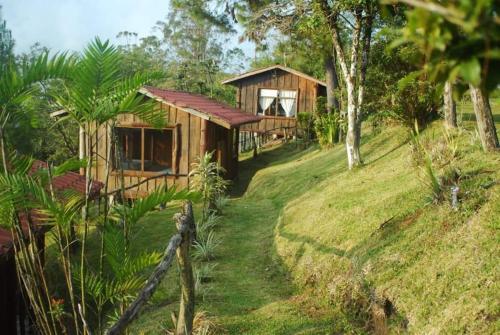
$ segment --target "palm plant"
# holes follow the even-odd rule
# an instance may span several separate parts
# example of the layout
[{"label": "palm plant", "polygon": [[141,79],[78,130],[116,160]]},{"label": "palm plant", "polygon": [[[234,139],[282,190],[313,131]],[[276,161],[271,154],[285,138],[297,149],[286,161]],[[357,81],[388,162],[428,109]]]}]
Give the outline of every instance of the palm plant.
[{"label": "palm plant", "polygon": [[[118,115],[124,113],[134,114],[144,121],[156,126],[162,125],[164,116],[153,108],[153,103],[145,101],[136,91],[158,74],[141,74],[125,77],[119,72],[121,59],[119,52],[107,42],[95,39],[86,49],[80,57],[66,59],[64,55],[51,59],[44,55],[31,64],[16,68],[13,64],[7,72],[1,74],[0,91],[0,135],[4,167],[0,182],[0,214],[11,227],[21,243],[16,257],[19,273],[31,304],[35,310],[37,327],[42,334],[58,334],[62,333],[87,334],[93,326],[93,321],[97,321],[96,331],[101,332],[103,328],[102,323],[105,312],[121,310],[142,282],[141,271],[157,260],[156,254],[144,254],[134,257],[129,251],[129,232],[132,225],[136,224],[141,217],[158,206],[172,200],[189,198],[191,193],[161,189],[147,197],[129,206],[104,202],[104,209],[92,205],[90,197],[93,177],[92,167],[95,161],[95,137],[100,127],[114,126]],[[66,170],[75,168],[75,164],[63,164],[63,168],[50,168],[33,175],[29,175],[30,159],[8,159],[3,130],[8,125],[15,124],[17,115],[22,112],[21,105],[31,95],[33,82],[62,75],[66,78],[64,92],[53,97],[56,105],[67,113],[67,118],[78,124],[83,132],[86,149],[85,159],[80,161],[86,169],[86,195],[69,194],[61,199],[54,194],[51,181],[54,176]],[[44,221],[52,227],[64,278],[64,293],[70,302],[62,308],[60,303],[54,304],[49,280],[45,275],[37,245],[30,229],[26,235],[20,225],[19,215],[29,215],[32,211],[43,214]],[[89,230],[93,226],[97,227],[102,240],[98,267],[93,263],[86,244]],[[81,227],[80,254],[75,255],[69,251],[76,241],[71,231],[73,226]],[[106,157],[109,174],[111,149]],[[94,315],[89,309],[95,306]],[[108,192],[105,182],[104,195]]]},{"label": "palm plant", "polygon": [[24,61],[19,64],[11,60],[6,64],[2,64],[2,71],[0,74],[0,147],[3,170],[5,174],[8,168],[7,145],[8,141],[6,133],[6,129],[15,129],[17,122],[23,118],[25,111],[21,105],[28,100],[33,92],[36,88],[36,84],[42,81],[57,78],[66,77],[73,62],[73,58],[63,54],[49,58],[48,53],[44,53],[32,61]]},{"label": "palm plant", "polygon": [[[112,218],[104,226],[106,239],[104,257],[106,266],[103,271],[85,255],[83,276],[81,275],[79,259],[68,250],[73,242],[70,230],[72,223],[83,223],[80,213],[85,204],[85,197],[74,192],[66,192],[61,196],[56,195],[52,186],[52,179],[75,165],[68,163],[56,168],[43,169],[34,174],[30,174],[32,159],[10,156],[10,173],[0,173],[0,220],[11,227],[16,241],[16,260],[22,283],[35,316],[38,330],[43,334],[81,334],[87,331],[82,323],[82,319],[98,334],[104,330],[103,320],[121,312],[142,286],[145,280],[145,270],[159,261],[160,255],[155,252],[134,254],[130,252],[120,224],[124,219],[136,226],[142,217],[162,204],[172,201],[187,199],[196,200],[198,196],[193,192],[161,189],[129,206],[117,204],[111,208]],[[51,282],[45,271],[41,256],[42,250],[38,250],[36,231],[29,218],[34,215],[43,220],[42,224],[50,226],[64,280],[64,284]],[[68,298],[69,303],[62,307],[54,297],[56,285],[59,293]],[[30,221],[28,230],[22,228],[19,219],[24,216]],[[87,313],[84,319],[80,314],[85,301]],[[82,291],[88,300],[81,296]],[[96,325],[91,324],[95,319]]]},{"label": "palm plant", "polygon": [[[155,111],[153,101],[147,101],[137,93],[139,89],[160,74],[137,74],[129,76],[123,76],[120,70],[121,58],[119,50],[111,45],[108,41],[102,42],[98,37],[87,46],[68,77],[66,91],[62,94],[55,97],[57,104],[66,111],[69,118],[78,124],[84,136],[80,139],[84,144],[87,162],[86,169],[86,190],[87,194],[83,214],[83,233],[81,238],[80,277],[82,281],[81,289],[82,307],[82,315],[86,314],[85,305],[85,278],[84,259],[89,227],[88,217],[89,201],[89,195],[93,178],[92,167],[95,161],[96,135],[100,128],[105,127],[113,128],[118,115],[126,113],[136,115],[142,120],[155,126],[161,126],[165,119],[160,111]],[[111,145],[106,154],[106,172],[104,193],[108,191],[107,187],[111,163]],[[105,205],[102,222],[106,224],[109,212],[108,201],[104,201]],[[105,230],[101,228],[101,264],[103,256]],[[129,229],[126,219],[123,223],[125,238]]]}]

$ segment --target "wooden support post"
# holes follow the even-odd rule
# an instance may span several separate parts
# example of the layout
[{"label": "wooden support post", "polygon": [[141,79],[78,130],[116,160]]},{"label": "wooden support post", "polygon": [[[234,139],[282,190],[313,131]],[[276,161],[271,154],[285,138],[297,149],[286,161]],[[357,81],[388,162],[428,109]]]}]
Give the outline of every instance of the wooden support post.
[{"label": "wooden support post", "polygon": [[[177,258],[180,272],[181,292],[181,296],[179,314],[177,321],[176,331],[176,335],[191,335],[192,333],[194,316],[195,302],[194,280],[192,267],[189,252],[190,247],[195,237],[195,229],[194,217],[191,203],[186,201],[182,215],[177,213],[174,217],[178,229],[181,234],[182,238],[181,244],[177,250]],[[183,226],[188,228],[186,229],[182,229]]]},{"label": "wooden support post", "polygon": [[200,147],[200,157],[202,157],[205,155],[207,146],[207,127],[208,121],[205,119],[201,119],[201,128]]},{"label": "wooden support post", "polygon": [[251,137],[253,150],[253,158],[256,158],[257,156],[257,146],[256,139],[257,133],[253,132]]}]

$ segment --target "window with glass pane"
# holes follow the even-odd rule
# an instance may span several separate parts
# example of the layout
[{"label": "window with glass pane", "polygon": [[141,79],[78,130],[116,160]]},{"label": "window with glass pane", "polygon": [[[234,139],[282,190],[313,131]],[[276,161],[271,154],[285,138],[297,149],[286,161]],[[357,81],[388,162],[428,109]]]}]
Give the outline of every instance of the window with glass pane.
[{"label": "window with glass pane", "polygon": [[171,130],[144,129],[144,171],[155,171],[153,172],[165,171],[172,168],[172,147],[173,149],[172,140],[173,138]]},{"label": "window with glass pane", "polygon": [[275,115],[276,113],[276,105],[278,94],[278,90],[270,89],[261,89],[260,88],[259,93],[258,114],[265,115]]},{"label": "window with glass pane", "polygon": [[116,128],[116,133],[118,140],[118,144],[119,154],[116,161],[121,161],[121,168],[125,170],[136,170],[140,171],[142,169],[141,164],[141,152],[142,148],[141,139],[141,129],[133,128]]},{"label": "window with glass pane", "polygon": [[273,116],[291,117],[295,117],[296,113],[296,103],[297,91],[291,90],[260,89],[259,93],[258,114],[262,115]]},{"label": "window with glass pane", "polygon": [[121,161],[121,169],[126,170],[156,172],[170,172],[172,167],[173,143],[173,129],[164,129],[160,130],[145,128],[136,128],[116,127],[115,131],[118,138],[118,157],[115,157],[117,162]]}]

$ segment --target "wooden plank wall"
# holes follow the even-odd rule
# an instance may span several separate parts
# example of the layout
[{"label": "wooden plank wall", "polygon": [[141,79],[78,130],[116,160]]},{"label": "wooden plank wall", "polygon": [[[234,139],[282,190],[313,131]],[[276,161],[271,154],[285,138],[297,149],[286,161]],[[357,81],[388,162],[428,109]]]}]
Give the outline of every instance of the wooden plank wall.
[{"label": "wooden plank wall", "polygon": [[[150,180],[139,186],[127,192],[127,196],[131,198],[142,197],[158,187],[166,184],[169,187],[176,185],[178,189],[188,187],[189,181],[187,176],[191,170],[192,165],[200,155],[201,118],[192,115],[179,109],[163,104],[158,103],[158,107],[165,113],[167,127],[178,127],[177,139],[174,132],[174,147],[177,146],[177,159],[172,159],[177,162],[177,171],[178,177],[170,176],[163,177]],[[101,127],[97,133],[95,140],[97,144],[94,150],[98,153],[94,156],[95,165],[93,171],[98,180],[105,182],[106,168],[105,158],[111,142],[110,135],[111,137],[110,127]],[[228,137],[227,133],[231,133],[235,130],[230,130],[208,121],[206,133],[207,137],[206,150],[211,151],[217,149],[217,143],[218,139],[227,141]],[[151,174],[140,175],[136,172],[129,173],[125,172],[125,187],[137,184],[151,176]],[[130,114],[119,115],[119,117],[117,121],[118,125],[127,125],[131,126],[145,123],[135,116]],[[108,184],[108,190],[116,190],[120,185],[119,180],[120,176],[118,171],[111,172]],[[232,172],[234,168],[234,162],[222,162],[223,167],[227,170]],[[224,148],[227,152],[226,156],[231,157],[232,153],[232,147],[229,143],[225,143]]]},{"label": "wooden plank wall", "polygon": [[[279,69],[259,74],[244,79],[239,82],[237,88],[237,104],[240,109],[247,113],[256,115],[258,107],[258,90],[262,88],[281,89],[297,90],[297,113],[306,112],[311,114],[314,110],[317,96],[326,94],[326,90],[318,89],[318,84],[305,78],[296,75]],[[295,127],[296,123],[296,118],[265,116],[261,122],[243,126],[241,130],[246,131],[264,132],[285,127]],[[277,129],[275,132],[280,133]]]}]

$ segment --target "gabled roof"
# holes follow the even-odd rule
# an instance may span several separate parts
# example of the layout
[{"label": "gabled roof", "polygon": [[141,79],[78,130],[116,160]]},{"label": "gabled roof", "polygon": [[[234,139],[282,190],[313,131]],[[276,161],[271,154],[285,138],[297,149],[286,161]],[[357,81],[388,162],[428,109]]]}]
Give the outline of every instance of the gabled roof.
[{"label": "gabled roof", "polygon": [[267,67],[247,72],[232,78],[227,79],[221,82],[224,84],[233,84],[233,83],[252,76],[273,70],[277,69],[294,74],[298,76],[306,79],[326,87],[326,83],[308,75],[294,69],[277,64]]},{"label": "gabled roof", "polygon": [[261,117],[245,113],[238,109],[201,95],[179,91],[158,88],[149,86],[144,86],[139,92],[158,101],[182,110],[186,112],[215,123],[229,129],[235,127],[245,124],[259,122]]}]

